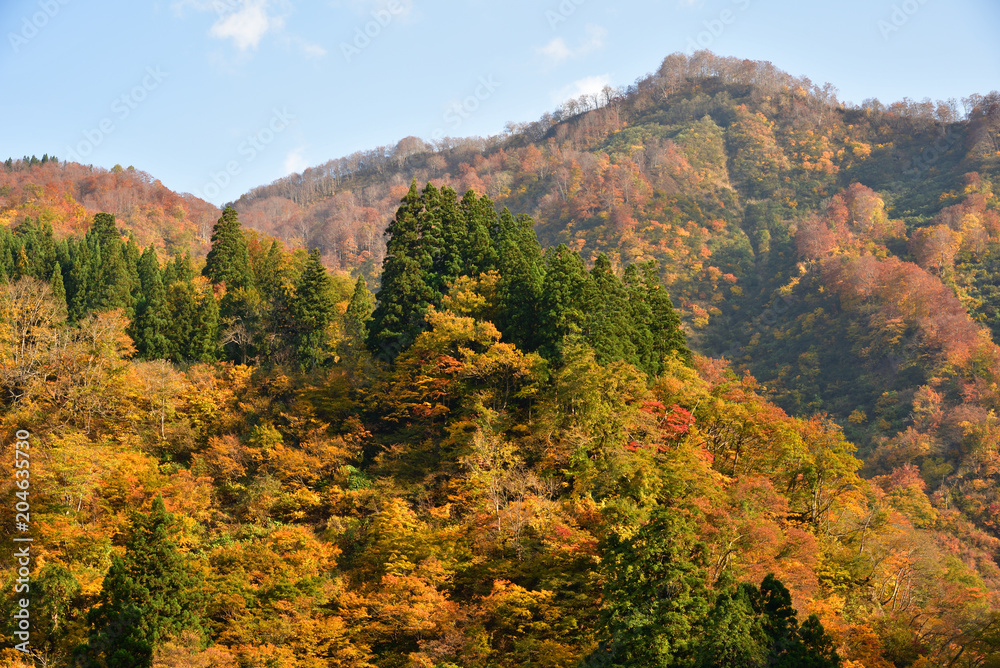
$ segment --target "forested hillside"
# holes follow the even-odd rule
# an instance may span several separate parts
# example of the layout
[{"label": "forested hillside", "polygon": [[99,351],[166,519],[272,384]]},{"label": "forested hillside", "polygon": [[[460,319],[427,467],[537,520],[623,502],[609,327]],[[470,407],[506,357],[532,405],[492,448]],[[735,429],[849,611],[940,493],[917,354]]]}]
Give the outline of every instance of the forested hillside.
[{"label": "forested hillside", "polygon": [[[993,189],[1000,164],[1000,95],[953,103],[841,104],[832,91],[758,63],[699,54],[669,56],[654,75],[487,140],[447,140],[434,148],[416,139],[345,158],[256,189],[221,212],[195,198],[174,195],[143,173],[26,159],[0,169],[0,364],[4,538],[18,538],[17,503],[30,504],[31,657],[16,651],[8,628],[0,666],[170,667],[758,666],[867,668],[1000,665],[1000,438],[999,203]],[[14,557],[4,557],[4,623],[20,608]]]},{"label": "forested hillside", "polygon": [[85,231],[94,213],[105,212],[116,216],[142,245],[152,244],[169,253],[189,251],[201,255],[207,251],[211,229],[220,212],[216,207],[193,196],[174,193],[148,174],[132,167],[124,168],[117,165],[111,170],[65,162],[44,155],[40,158],[32,156],[17,160],[9,157],[0,168],[0,225],[9,230],[30,217],[41,227],[52,226],[56,238]]}]

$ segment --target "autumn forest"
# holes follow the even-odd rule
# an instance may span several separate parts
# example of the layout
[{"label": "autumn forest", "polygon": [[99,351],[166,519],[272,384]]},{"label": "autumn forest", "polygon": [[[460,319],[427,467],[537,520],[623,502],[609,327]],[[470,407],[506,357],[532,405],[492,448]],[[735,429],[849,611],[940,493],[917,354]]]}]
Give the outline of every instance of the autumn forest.
[{"label": "autumn forest", "polygon": [[[0,532],[8,546],[30,534],[30,646],[17,647],[18,573],[14,549],[4,551],[0,666],[119,668],[840,667],[1000,667],[1000,197],[1000,93],[957,100],[842,103],[834,90],[758,62],[698,53],[671,55],[632,85],[569,101],[550,114],[487,138],[408,139],[334,160],[259,187],[221,208],[171,189],[135,167],[102,168],[29,155],[0,165]],[[30,504],[30,524],[19,530],[18,503]]]}]

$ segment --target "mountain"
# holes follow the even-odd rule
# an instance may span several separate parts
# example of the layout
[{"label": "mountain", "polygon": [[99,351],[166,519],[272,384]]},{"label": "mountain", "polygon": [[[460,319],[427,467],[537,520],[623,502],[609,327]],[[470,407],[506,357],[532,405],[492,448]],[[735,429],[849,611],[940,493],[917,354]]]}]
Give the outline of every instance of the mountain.
[{"label": "mountain", "polygon": [[43,225],[51,224],[57,237],[84,231],[96,212],[115,214],[121,226],[131,231],[140,245],[154,244],[168,254],[189,251],[199,255],[207,251],[211,229],[220,212],[216,206],[192,196],[174,193],[149,174],[131,167],[124,169],[117,165],[111,170],[60,161],[46,155],[40,159],[34,156],[18,160],[9,158],[0,169],[0,226],[11,227],[29,217]]},{"label": "mountain", "polygon": [[31,665],[13,625],[0,648],[2,665],[355,667],[798,666],[868,668],[995,665],[1000,659],[1000,347],[1000,203],[994,190],[1000,163],[1000,94],[957,101],[842,104],[833,91],[761,63],[699,54],[668,56],[655,73],[489,139],[444,140],[433,147],[416,138],[335,161],[256,189],[222,211],[130,169],[101,170],[47,159],[10,160],[0,174],[0,419],[5,539],[31,537],[30,601],[15,589],[14,565],[0,604],[7,620],[30,618]]},{"label": "mountain", "polygon": [[825,411],[837,418],[866,452],[908,428],[913,396],[943,368],[968,370],[995,355],[985,338],[1000,331],[994,273],[1000,230],[993,184],[1000,168],[1000,96],[995,92],[958,101],[844,104],[831,88],[783,73],[770,64],[699,53],[669,55],[656,72],[623,89],[574,100],[534,123],[509,124],[506,134],[485,139],[446,139],[432,146],[416,138],[331,161],[250,191],[233,204],[247,225],[282,238],[320,248],[331,267],[358,268],[371,279],[384,253],[380,230],[413,179],[486,194],[500,206],[532,215],[542,246],[565,243],[591,263],[603,252],[618,266],[656,258],[665,284],[681,311],[695,350],[733,360],[766,383],[780,405],[799,415]]}]

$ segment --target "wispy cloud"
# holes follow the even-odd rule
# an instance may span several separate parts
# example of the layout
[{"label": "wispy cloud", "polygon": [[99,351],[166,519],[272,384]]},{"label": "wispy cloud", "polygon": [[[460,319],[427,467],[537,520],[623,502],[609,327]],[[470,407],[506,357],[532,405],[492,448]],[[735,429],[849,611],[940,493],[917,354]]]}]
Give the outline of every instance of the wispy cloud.
[{"label": "wispy cloud", "polygon": [[200,12],[214,12],[218,18],[207,31],[211,37],[225,41],[231,41],[240,53],[247,54],[257,49],[265,36],[269,34],[277,36],[290,48],[295,47],[307,58],[323,57],[326,53],[325,48],[288,32],[285,27],[286,16],[293,10],[291,0],[175,0],[171,6],[177,16],[183,17],[185,8]]},{"label": "wispy cloud", "polygon": [[299,49],[302,54],[307,58],[319,58],[324,56],[327,54],[327,50],[323,47],[321,45],[309,42],[297,36],[290,36],[290,43]]},{"label": "wispy cloud", "polygon": [[310,166],[305,156],[306,147],[299,147],[289,152],[285,157],[284,164],[285,175],[302,172]]},{"label": "wispy cloud", "polygon": [[232,39],[241,51],[257,48],[263,36],[269,31],[282,29],[284,22],[282,17],[268,15],[268,0],[243,0],[242,6],[235,11],[220,17],[216,23],[210,28],[209,35],[221,39]]},{"label": "wispy cloud", "polygon": [[605,87],[610,85],[611,78],[609,73],[586,77],[578,80],[552,93],[552,99],[556,104],[561,103],[567,100],[578,98],[583,95],[591,96],[600,93]]},{"label": "wispy cloud", "polygon": [[585,28],[586,36],[575,47],[571,47],[561,36],[553,39],[544,46],[536,50],[551,62],[557,64],[569,59],[580,57],[603,48],[607,34],[607,30],[601,26],[589,24]]}]

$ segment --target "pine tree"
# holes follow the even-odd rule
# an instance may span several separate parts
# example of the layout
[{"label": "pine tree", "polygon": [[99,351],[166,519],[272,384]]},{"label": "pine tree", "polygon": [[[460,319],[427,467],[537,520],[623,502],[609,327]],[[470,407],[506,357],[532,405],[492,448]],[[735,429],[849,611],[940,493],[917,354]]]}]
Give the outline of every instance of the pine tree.
[{"label": "pine tree", "polygon": [[219,349],[219,319],[220,309],[211,284],[207,284],[203,289],[198,302],[193,330],[192,342],[188,352],[189,358],[194,361],[209,362],[215,361],[218,357]]},{"label": "pine tree", "polygon": [[505,208],[499,216],[496,245],[498,249],[498,267],[501,278],[499,288],[500,316],[498,326],[505,340],[525,351],[537,350],[539,305],[544,277],[544,268],[541,249],[534,231],[534,222],[530,217],[522,215],[516,218]]},{"label": "pine tree", "polygon": [[98,604],[87,616],[94,631],[82,653],[93,667],[99,665],[97,656],[102,654],[109,668],[147,668],[152,665],[153,652],[159,643],[186,630],[202,631],[198,611],[201,602],[200,583],[184,554],[179,550],[171,535],[174,524],[173,517],[166,510],[161,496],[153,500],[150,513],[136,513],[126,539],[124,556],[114,556],[110,570],[104,580]]},{"label": "pine tree", "polygon": [[741,586],[732,591],[724,591],[719,594],[708,620],[703,638],[696,653],[695,668],[714,668],[721,666],[736,668],[766,668],[770,643],[751,605],[746,586]]},{"label": "pine tree", "polygon": [[296,284],[294,296],[290,305],[294,333],[293,343],[300,366],[308,369],[315,368],[321,361],[327,338],[327,327],[332,322],[335,310],[330,277],[321,262],[319,251],[314,249],[310,252],[305,266]]},{"label": "pine tree", "polygon": [[681,326],[681,320],[674,309],[672,301],[660,280],[659,269],[655,260],[641,265],[642,279],[645,290],[645,301],[649,306],[652,318],[648,325],[652,337],[654,364],[653,373],[658,374],[663,371],[663,358],[675,353],[689,365],[693,364],[693,356],[687,345],[686,336]]},{"label": "pine tree", "polygon": [[385,360],[391,360],[410,345],[426,326],[424,319],[429,306],[439,302],[440,295],[427,280],[433,265],[433,253],[426,246],[422,235],[425,204],[414,181],[386,232],[388,239],[377,304],[372,316],[368,345],[373,354]]},{"label": "pine tree", "polygon": [[367,337],[367,324],[371,317],[374,299],[367,286],[364,276],[359,276],[344,316],[344,327],[346,336],[357,342],[364,342]]},{"label": "pine tree", "polygon": [[120,242],[121,238],[117,228],[116,220],[114,214],[102,213],[96,213],[92,224],[86,235],[87,239],[93,239],[97,241],[104,247],[108,247],[114,242]]},{"label": "pine tree", "polygon": [[146,359],[166,358],[169,353],[169,342],[164,332],[169,328],[169,314],[167,310],[166,295],[155,250],[150,246],[144,250],[138,261],[139,295],[137,300],[135,317],[132,322],[129,333],[135,343],[137,354]]},{"label": "pine tree", "polygon": [[227,291],[250,288],[252,284],[252,275],[247,245],[236,210],[228,206],[213,228],[211,239],[211,249],[208,254],[203,274],[215,284],[225,283]]},{"label": "pine tree", "polygon": [[470,189],[463,197],[459,205],[466,222],[466,238],[463,262],[468,275],[475,276],[497,268],[497,251],[492,236],[492,231],[498,229],[498,218],[492,201],[486,196],[480,198]]},{"label": "pine tree", "polygon": [[66,292],[64,284],[61,266],[57,261],[52,273],[51,281],[50,281],[53,298],[62,304],[66,304]]},{"label": "pine tree", "polygon": [[589,317],[586,326],[586,333],[588,341],[595,351],[597,360],[603,364],[620,360],[635,364],[639,361],[636,347],[634,342],[637,337],[635,331],[636,323],[632,322],[628,293],[621,281],[615,274],[607,257],[602,254],[597,259],[591,273],[590,293],[586,300]]},{"label": "pine tree", "polygon": [[561,243],[558,247],[548,249],[545,254],[545,275],[539,303],[539,353],[550,359],[557,359],[561,357],[563,340],[566,336],[581,333],[586,317],[584,299],[588,292],[588,284],[591,279],[580,256]]},{"label": "pine tree", "polygon": [[695,527],[681,515],[664,508],[658,515],[628,540],[612,535],[602,563],[606,579],[599,635],[601,645],[586,664],[629,668],[639,666],[654,668],[689,664],[694,658],[697,639],[706,620],[710,606],[706,578],[706,548],[697,540]]}]

